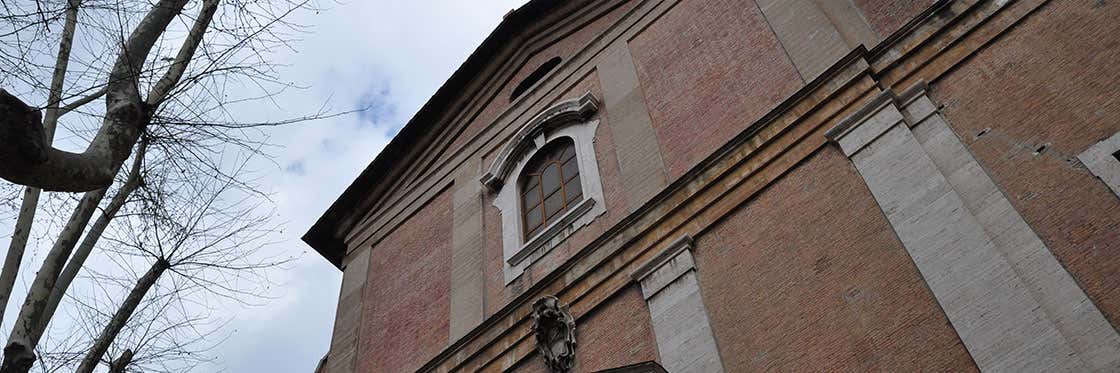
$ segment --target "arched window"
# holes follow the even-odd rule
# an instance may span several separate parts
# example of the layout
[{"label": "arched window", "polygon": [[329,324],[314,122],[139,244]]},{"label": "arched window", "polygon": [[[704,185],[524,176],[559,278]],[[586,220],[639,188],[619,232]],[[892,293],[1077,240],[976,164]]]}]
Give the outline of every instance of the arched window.
[{"label": "arched window", "polygon": [[595,135],[599,122],[595,117],[598,110],[598,101],[590,91],[579,97],[561,101],[541,111],[526,122],[497,152],[488,170],[479,180],[494,196],[491,204],[500,211],[504,278],[507,285],[523,273],[527,268],[581,228],[591,223],[606,212],[606,208],[595,148]]},{"label": "arched window", "polygon": [[552,142],[541,149],[523,169],[519,181],[519,191],[524,239],[528,240],[561,216],[567,210],[582,199],[583,194],[575,148],[571,138],[564,137]]}]

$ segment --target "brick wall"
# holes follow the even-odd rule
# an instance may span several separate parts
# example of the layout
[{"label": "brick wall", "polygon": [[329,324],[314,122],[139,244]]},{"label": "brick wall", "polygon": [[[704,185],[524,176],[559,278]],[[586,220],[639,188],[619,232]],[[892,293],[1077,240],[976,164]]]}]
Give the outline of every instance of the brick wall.
[{"label": "brick wall", "polygon": [[725,367],[730,372],[767,370],[776,371],[975,371],[975,366],[851,163],[834,147],[822,149],[698,239],[694,252],[702,291]]},{"label": "brick wall", "polygon": [[754,2],[727,0],[684,0],[629,42],[646,102],[659,142],[670,180],[678,177],[801,86],[803,82]]},{"label": "brick wall", "polygon": [[420,210],[387,238],[371,250],[371,254],[358,347],[357,372],[398,372],[413,371],[448,345],[449,319],[451,208],[451,193],[445,190]]},{"label": "brick wall", "polygon": [[983,50],[933,87],[933,93],[954,130],[1024,218],[1079,283],[1113,326],[1120,326],[1120,284],[1115,279],[1120,266],[1120,199],[1076,161],[1076,156],[1091,145],[1120,131],[1120,99],[1116,88],[1120,81],[1120,45],[1116,36],[1120,33],[1120,2],[1089,0],[1061,0],[1051,2],[995,43]]},{"label": "brick wall", "polygon": [[888,37],[911,19],[933,4],[934,0],[852,0],[855,5],[861,9],[864,17],[881,38]]},{"label": "brick wall", "polygon": [[[696,240],[695,254],[701,288],[727,371],[776,370],[974,371],[976,367],[850,162],[832,146],[821,149]],[[1120,130],[1120,102],[1115,88],[1120,81],[1119,2],[1092,0],[1055,0],[931,86],[951,125],[1016,208],[1062,262],[1114,326],[1120,325],[1120,286],[1113,280],[1120,266],[1120,200],[1076,162],[1075,156],[1092,144]],[[677,178],[804,84],[754,2],[683,0],[627,43],[670,181]],[[412,371],[448,344],[451,196],[445,190],[372,250],[360,329],[358,371]],[[508,286],[503,279],[500,217],[488,194],[484,199],[485,315],[494,314],[629,213],[606,108],[601,106],[595,144],[608,212],[569,238]],[[579,370],[591,371],[657,358],[647,309],[638,288],[629,286],[580,322]],[[631,2],[530,58],[456,141],[453,149],[490,124],[508,105],[509,90],[540,63],[558,54],[566,59],[638,2]],[[926,1],[853,0],[879,35],[887,36],[930,4]],[[571,98],[589,90],[602,99],[600,71],[592,70],[548,102]],[[544,371],[538,356],[532,356],[517,366],[517,371]],[[481,164],[489,166],[495,150],[491,148]]]},{"label": "brick wall", "polygon": [[[593,372],[658,359],[658,355],[647,309],[639,287],[635,284],[618,293],[591,314],[578,321],[577,326],[576,372]],[[536,372],[548,372],[539,354],[533,354],[511,370],[519,373]]]}]

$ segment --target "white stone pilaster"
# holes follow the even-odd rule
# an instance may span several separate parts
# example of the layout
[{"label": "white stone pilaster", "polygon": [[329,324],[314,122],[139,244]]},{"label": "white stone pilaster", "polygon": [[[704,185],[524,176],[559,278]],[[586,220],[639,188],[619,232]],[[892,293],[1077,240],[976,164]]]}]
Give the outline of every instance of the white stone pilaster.
[{"label": "white stone pilaster", "polygon": [[640,283],[643,295],[648,305],[661,361],[667,372],[692,373],[724,372],[722,363],[700,291],[691,250],[692,242],[690,237],[686,236],[676,242],[664,253],[635,272],[633,277]]},{"label": "white stone pilaster", "polygon": [[453,208],[453,228],[452,233],[449,332],[449,343],[453,343],[482,322],[484,318],[485,299],[484,236],[482,194],[482,185],[476,181],[481,171],[481,160],[472,160],[467,162],[454,181]]},{"label": "white stone pilaster", "polygon": [[1030,228],[941,117],[922,86],[899,96],[886,91],[828,133],[851,159],[974,360],[983,371],[1120,371],[1120,337],[1037,235]]}]

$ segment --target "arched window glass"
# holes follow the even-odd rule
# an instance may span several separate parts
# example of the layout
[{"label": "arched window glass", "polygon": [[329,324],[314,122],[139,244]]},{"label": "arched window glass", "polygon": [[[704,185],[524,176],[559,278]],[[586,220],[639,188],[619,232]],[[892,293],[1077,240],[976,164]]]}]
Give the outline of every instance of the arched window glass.
[{"label": "arched window glass", "polygon": [[570,138],[562,138],[547,145],[539,151],[523,170],[519,184],[523,232],[525,239],[529,239],[560,217],[564,211],[573,206],[582,199],[583,195],[577,159],[574,144]]}]

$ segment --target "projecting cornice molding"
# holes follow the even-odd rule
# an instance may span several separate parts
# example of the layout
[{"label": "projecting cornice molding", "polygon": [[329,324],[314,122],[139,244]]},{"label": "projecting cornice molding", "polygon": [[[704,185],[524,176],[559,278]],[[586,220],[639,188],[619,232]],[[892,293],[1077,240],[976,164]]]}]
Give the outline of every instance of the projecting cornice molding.
[{"label": "projecting cornice molding", "polygon": [[545,144],[536,141],[547,131],[570,124],[588,120],[599,111],[599,100],[589,91],[578,98],[563,101],[539,113],[520,129],[502,149],[497,158],[480,180],[492,192],[498,191],[504,184],[519,160],[521,155],[534,150]]}]

